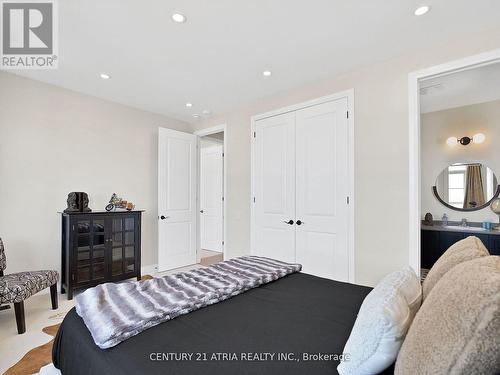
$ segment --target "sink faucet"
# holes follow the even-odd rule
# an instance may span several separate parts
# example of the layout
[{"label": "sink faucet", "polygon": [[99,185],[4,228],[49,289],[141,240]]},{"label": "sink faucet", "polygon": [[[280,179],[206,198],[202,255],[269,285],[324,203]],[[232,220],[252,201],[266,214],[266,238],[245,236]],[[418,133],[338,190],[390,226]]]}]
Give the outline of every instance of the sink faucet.
[{"label": "sink faucet", "polygon": [[464,217],[461,221],[461,226],[463,227],[467,227],[468,225],[467,219],[465,218]]}]

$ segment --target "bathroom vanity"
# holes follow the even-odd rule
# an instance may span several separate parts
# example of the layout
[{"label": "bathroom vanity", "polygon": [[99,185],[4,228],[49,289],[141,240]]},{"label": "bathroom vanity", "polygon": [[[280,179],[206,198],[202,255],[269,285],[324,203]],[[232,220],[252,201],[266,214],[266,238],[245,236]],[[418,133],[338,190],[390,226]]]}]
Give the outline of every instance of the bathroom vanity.
[{"label": "bathroom vanity", "polygon": [[[457,162],[449,165],[440,172],[435,181],[432,191],[436,200],[448,209],[461,212],[460,216],[454,215],[456,217],[461,217],[463,221],[448,221],[448,211],[443,217],[442,221],[434,221],[430,213],[426,213],[425,220],[421,222],[421,269],[430,269],[433,265],[446,250],[455,243],[469,236],[475,236],[479,238],[492,255],[500,255],[500,232],[490,214],[485,212],[484,219],[486,223],[491,223],[492,229],[484,228],[480,222],[468,222],[468,214],[477,211],[490,209],[495,213],[500,215],[500,189],[499,180],[492,169],[480,162]],[[481,219],[483,215],[475,214],[475,218]]]},{"label": "bathroom vanity", "polygon": [[470,226],[464,227],[457,225],[446,225],[439,224],[431,226],[422,224],[421,229],[421,267],[425,269],[430,269],[440,256],[453,244],[469,236],[474,236],[478,237],[489,251],[491,255],[500,255],[500,231],[492,230],[486,230],[481,227],[479,223],[469,223]]}]

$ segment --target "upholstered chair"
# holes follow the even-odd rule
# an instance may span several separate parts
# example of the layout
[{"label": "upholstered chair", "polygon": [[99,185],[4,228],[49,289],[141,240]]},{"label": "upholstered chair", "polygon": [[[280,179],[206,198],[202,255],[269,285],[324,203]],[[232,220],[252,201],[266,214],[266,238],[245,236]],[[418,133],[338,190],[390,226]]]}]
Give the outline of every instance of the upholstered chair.
[{"label": "upholstered chair", "polygon": [[52,307],[54,310],[58,308],[57,291],[57,284],[59,277],[58,271],[50,270],[22,272],[6,275],[2,272],[6,269],[6,259],[4,245],[0,237],[0,305],[5,304],[14,304],[15,313],[18,332],[20,334],[26,332],[24,308],[24,300],[44,289],[50,287]]}]

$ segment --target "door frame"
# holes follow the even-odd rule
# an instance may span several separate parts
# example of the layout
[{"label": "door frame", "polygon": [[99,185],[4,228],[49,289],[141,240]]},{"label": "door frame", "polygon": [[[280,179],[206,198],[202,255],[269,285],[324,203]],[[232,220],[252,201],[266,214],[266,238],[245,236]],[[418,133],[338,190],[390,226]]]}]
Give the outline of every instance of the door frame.
[{"label": "door frame", "polygon": [[429,79],[451,74],[484,66],[500,62],[500,49],[490,51],[486,52],[412,72],[408,76],[409,114],[409,244],[409,264],[419,276],[420,274],[421,258],[420,253],[421,241],[420,237],[421,225],[421,174],[420,137],[421,126],[420,119],[420,106],[419,83]]},{"label": "door frame", "polygon": [[227,163],[226,163],[228,152],[227,143],[228,145],[227,136],[227,124],[221,124],[208,128],[206,128],[195,131],[193,134],[198,136],[198,141],[197,156],[198,160],[197,181],[197,213],[198,211],[197,220],[197,243],[196,247],[197,255],[197,262],[201,262],[201,235],[200,231],[201,225],[199,212],[201,208],[200,205],[200,181],[201,163],[200,165],[201,155],[200,138],[205,136],[222,132],[224,133],[223,146],[223,201],[223,243],[222,247],[223,253],[223,259],[227,261],[227,253],[226,249],[227,239]]},{"label": "door frame", "polygon": [[349,180],[348,186],[349,202],[348,208],[349,214],[348,237],[348,281],[355,284],[355,233],[354,218],[355,210],[354,167],[354,119],[355,115],[354,98],[354,88],[348,90],[306,101],[263,113],[255,115],[251,117],[251,131],[250,135],[251,143],[251,193],[250,198],[251,215],[250,252],[254,253],[256,220],[255,207],[253,200],[255,192],[255,140],[254,136],[256,121],[282,114],[298,110],[336,100],[347,98],[347,104],[349,116],[347,120],[349,129],[348,136],[349,137],[348,144],[348,158]]}]

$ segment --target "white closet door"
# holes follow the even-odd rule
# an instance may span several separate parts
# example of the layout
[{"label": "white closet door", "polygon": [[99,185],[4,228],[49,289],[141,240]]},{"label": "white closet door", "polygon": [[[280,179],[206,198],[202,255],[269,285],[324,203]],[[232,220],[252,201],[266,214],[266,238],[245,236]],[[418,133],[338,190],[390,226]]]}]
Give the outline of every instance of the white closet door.
[{"label": "white closet door", "polygon": [[295,262],[295,225],[287,223],[295,218],[295,113],[288,113],[257,121],[255,127],[256,134],[255,143],[255,162],[254,166],[255,176],[254,183],[255,205],[255,235],[254,254],[273,258],[289,262]]},{"label": "white closet door", "polygon": [[196,203],[197,169],[197,139],[195,135],[163,128],[159,128],[158,184],[158,212],[159,218],[158,265],[159,271],[181,267],[196,263],[196,233],[197,211]]},{"label": "white closet door", "polygon": [[223,194],[223,145],[202,148],[200,152],[201,156],[200,177],[200,202],[201,212],[200,216],[201,248],[203,249],[222,252],[223,224],[223,206],[222,202]]},{"label": "white closet door", "polygon": [[347,199],[349,188],[347,98],[336,100],[296,111],[296,203],[296,260],[303,265],[303,272],[343,281],[348,281],[348,235],[349,213]]}]

